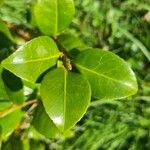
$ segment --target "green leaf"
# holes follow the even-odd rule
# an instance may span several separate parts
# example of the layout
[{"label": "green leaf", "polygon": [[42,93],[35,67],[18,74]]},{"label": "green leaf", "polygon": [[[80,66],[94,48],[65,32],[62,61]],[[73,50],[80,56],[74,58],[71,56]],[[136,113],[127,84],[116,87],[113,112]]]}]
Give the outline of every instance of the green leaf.
[{"label": "green leaf", "polygon": [[3,70],[0,66],[0,111],[2,111],[2,110],[7,108],[12,105],[12,102],[18,104],[20,104],[24,102],[23,87],[21,80],[17,77],[11,73],[6,70]]},{"label": "green leaf", "polygon": [[32,119],[32,124],[36,130],[47,138],[51,138],[56,136],[57,133],[59,133],[59,131],[55,125],[49,117],[44,108],[42,104],[39,104],[36,109],[34,113],[33,120]]},{"label": "green leaf", "polygon": [[80,74],[71,72],[67,72],[65,68],[62,68],[64,67],[53,70],[46,74],[41,84],[41,93],[43,104],[45,108],[47,113],[49,116],[59,129],[59,130],[64,132],[65,131],[71,128],[75,123],[79,121],[86,111],[90,101],[91,96],[91,92],[89,84],[87,80]]},{"label": "green leaf", "polygon": [[63,34],[59,36],[59,40],[63,46],[64,46],[67,51],[71,51],[73,49],[77,49],[80,48],[78,49],[86,47],[87,49],[87,47],[80,38],[73,35],[74,34],[65,33],[67,34]]},{"label": "green leaf", "polygon": [[6,99],[7,100],[0,100],[0,111],[2,111],[10,107],[11,105],[12,107],[12,102]]},{"label": "green leaf", "polygon": [[10,40],[13,40],[12,36],[9,30],[3,21],[0,19],[0,32],[1,32],[7,36]]},{"label": "green leaf", "polygon": [[15,110],[14,112],[10,113],[5,116],[4,115],[1,119],[0,117],[0,126],[1,130],[0,135],[0,140],[6,138],[9,134],[10,136],[10,134],[19,124],[23,115],[23,113],[19,110]]},{"label": "green leaf", "polygon": [[76,57],[80,52],[81,51],[85,50],[85,49],[89,48],[88,46],[84,44],[84,43],[80,38],[75,36],[75,35],[67,33],[63,33],[65,34],[61,34],[58,38],[59,41],[63,46],[68,53],[71,58],[76,58]]},{"label": "green leaf", "polygon": [[135,94],[137,91],[137,84],[135,76],[129,65],[122,59],[110,52],[101,50],[99,49],[89,49],[80,53],[76,59],[76,65],[80,72],[84,74],[87,78],[90,83],[92,91],[92,95],[94,98],[101,99],[115,99],[122,98]]},{"label": "green leaf", "polygon": [[22,46],[15,52],[2,62],[2,66],[6,69],[13,73],[17,76],[23,79],[31,82],[35,82],[40,75],[45,71],[56,64],[56,61],[59,56],[60,56],[60,52],[58,50],[56,45],[52,39],[46,36],[42,36],[38,38],[36,38],[28,42],[24,45]]},{"label": "green leaf", "polygon": [[7,70],[4,69],[2,73],[2,77],[5,84],[5,88],[7,93],[10,100],[11,101],[14,103],[18,104],[22,104],[24,101],[23,84],[20,78],[16,76]]},{"label": "green leaf", "polygon": [[0,0],[0,6],[3,5],[4,1],[5,0]]},{"label": "green leaf", "polygon": [[1,66],[0,69],[0,103],[2,99],[3,100],[7,100],[6,99],[8,100],[8,97],[5,87],[2,77],[2,70],[3,70]]},{"label": "green leaf", "polygon": [[[0,43],[0,45],[1,50],[0,48],[0,64],[5,58],[7,58],[9,54],[9,50],[4,48],[4,49],[2,47],[3,47],[4,46],[1,47],[1,45]],[[2,41],[0,42],[1,44],[1,42],[4,42]]]},{"label": "green leaf", "polygon": [[10,102],[9,99],[8,95],[6,91],[6,90],[2,77],[2,70],[3,70],[1,66],[0,69],[0,111],[1,111],[11,106],[12,104],[11,100]]},{"label": "green leaf", "polygon": [[35,6],[34,13],[35,19],[38,26],[41,31],[42,32],[47,35],[56,35],[62,31],[69,25],[73,18],[75,11],[74,4],[73,0],[38,0]]}]

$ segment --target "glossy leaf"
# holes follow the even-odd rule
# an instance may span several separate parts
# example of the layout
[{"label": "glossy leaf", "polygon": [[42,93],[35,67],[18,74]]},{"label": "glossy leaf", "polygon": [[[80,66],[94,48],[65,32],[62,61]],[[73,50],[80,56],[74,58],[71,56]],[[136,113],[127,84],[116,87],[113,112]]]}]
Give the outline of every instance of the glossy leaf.
[{"label": "glossy leaf", "polygon": [[0,111],[1,111],[11,106],[12,104],[12,103],[9,99],[9,97],[6,91],[5,85],[4,82],[2,78],[2,70],[3,70],[0,66]]},{"label": "glossy leaf", "polygon": [[59,133],[59,131],[55,125],[49,117],[44,108],[42,104],[39,104],[36,109],[34,113],[32,124],[36,130],[47,138],[51,138],[56,136],[57,133]]},{"label": "glossy leaf", "polygon": [[11,34],[9,30],[3,21],[0,19],[0,32],[2,32],[4,34],[11,40],[13,39]]},{"label": "glossy leaf", "polygon": [[24,101],[23,84],[20,78],[16,76],[7,70],[4,69],[2,73],[2,77],[4,82],[6,91],[11,102],[12,101],[14,103],[18,104],[22,104]]},{"label": "glossy leaf", "polygon": [[34,13],[35,19],[38,26],[41,31],[42,32],[46,35],[56,35],[65,29],[71,22],[73,18],[75,11],[74,4],[73,0],[38,0],[35,6]]},{"label": "glossy leaf", "polygon": [[75,36],[72,34],[63,34],[59,36],[59,40],[63,46],[64,46],[67,51],[71,51],[73,49],[78,49],[79,47],[79,49],[84,47],[88,48],[87,47],[80,38]]},{"label": "glossy leaf", "polygon": [[7,99],[8,101],[8,97],[5,87],[2,77],[2,70],[3,70],[0,66],[0,102],[2,100],[6,100]]},{"label": "glossy leaf", "polygon": [[51,38],[44,36],[40,36],[42,37],[36,38],[34,39],[26,43],[26,44],[22,46],[15,52],[2,62],[2,66],[6,69],[13,73],[19,77],[23,79],[31,82],[35,82],[40,75],[45,71],[56,64],[56,61],[60,54],[55,43],[54,42]]},{"label": "glossy leaf", "polygon": [[101,99],[113,99],[122,98],[135,94],[137,91],[137,84],[135,76],[129,65],[122,59],[110,52],[101,50],[99,49],[90,49],[80,53],[76,59],[76,65],[80,72],[84,74],[87,78],[90,83],[92,91],[92,95],[94,98]]},{"label": "glossy leaf", "polygon": [[67,72],[65,68],[60,68],[53,70],[52,70],[48,73],[47,73],[42,82],[41,87],[41,94],[43,103],[47,113],[52,120],[60,130],[61,131],[65,131],[72,127],[75,123],[79,121],[86,111],[90,101],[91,96],[91,92],[90,87],[87,81],[82,75],[77,73]]},{"label": "glossy leaf", "polygon": [[1,127],[0,138],[3,139],[7,137],[7,136],[11,134],[11,133],[19,124],[23,115],[23,113],[19,110],[15,110],[14,112],[10,113],[5,116],[1,118],[0,119],[0,129]]}]

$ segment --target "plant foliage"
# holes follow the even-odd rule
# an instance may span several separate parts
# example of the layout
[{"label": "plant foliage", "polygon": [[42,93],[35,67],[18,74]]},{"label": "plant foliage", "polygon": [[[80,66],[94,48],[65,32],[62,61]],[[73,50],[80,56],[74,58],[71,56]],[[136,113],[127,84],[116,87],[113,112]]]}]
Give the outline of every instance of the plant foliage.
[{"label": "plant foliage", "polygon": [[[112,52],[109,51],[104,48],[105,44],[100,44],[102,48],[93,48],[85,43],[78,37],[67,31],[68,25],[74,26],[71,23],[75,13],[75,5],[73,0],[59,0],[55,1],[47,0],[40,0],[29,2],[19,1],[21,7],[24,3],[28,6],[25,10],[22,6],[20,9],[24,10],[19,13],[20,17],[23,16],[25,22],[18,22],[19,18],[14,23],[10,14],[6,15],[4,9],[9,8],[9,2],[15,9],[17,13],[20,10],[16,7],[17,0],[13,0],[12,2],[6,0],[1,4],[0,13],[1,17],[0,24],[0,38],[7,43],[1,46],[0,47],[0,59],[1,57],[0,76],[0,141],[5,143],[2,149],[7,149],[7,146],[10,147],[9,140],[17,134],[10,134],[13,132],[24,132],[24,137],[27,132],[36,133],[35,136],[46,138],[55,138],[61,134],[66,135],[70,133],[72,128],[84,115],[90,105],[90,101],[99,102],[107,100],[113,101],[115,99],[120,99],[128,97],[135,94],[138,89],[136,77],[129,64],[124,60]],[[114,30],[118,30],[131,39],[143,52],[145,56],[149,59],[149,53],[145,47],[129,33],[125,31],[116,24],[113,28]],[[92,23],[95,28],[98,28],[100,20],[96,20]],[[5,15],[10,17],[12,19],[4,18]],[[112,24],[111,19],[109,24]]]}]

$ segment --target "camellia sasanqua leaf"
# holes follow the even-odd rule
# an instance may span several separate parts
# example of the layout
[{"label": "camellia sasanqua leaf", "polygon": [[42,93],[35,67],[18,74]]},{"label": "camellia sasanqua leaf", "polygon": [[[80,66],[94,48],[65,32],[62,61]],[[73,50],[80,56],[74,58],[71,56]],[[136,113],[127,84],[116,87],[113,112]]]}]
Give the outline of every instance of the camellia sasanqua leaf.
[{"label": "camellia sasanqua leaf", "polygon": [[61,54],[58,49],[54,41],[50,38],[46,36],[43,36],[36,38],[28,42],[24,45],[22,46],[15,52],[2,62],[2,66],[6,69],[13,73],[17,76],[23,79],[31,82],[35,82],[40,75],[45,71],[56,64],[57,59],[60,55]]},{"label": "camellia sasanqua leaf", "polygon": [[23,112],[20,111],[22,110],[18,110],[18,109],[12,112],[7,114],[7,115],[0,117],[0,130],[1,128],[0,135],[0,140],[4,139],[9,135],[10,135],[13,130],[16,129],[20,122],[23,116]]},{"label": "camellia sasanqua leaf", "polygon": [[0,100],[2,100],[7,99],[8,101],[8,97],[5,87],[2,77],[2,70],[3,70],[1,66],[0,69]]},{"label": "camellia sasanqua leaf", "polygon": [[47,138],[51,138],[57,136],[55,135],[59,133],[59,132],[58,128],[55,125],[46,112],[42,104],[39,104],[36,109],[34,113],[33,120],[32,119],[32,124],[37,131],[41,134],[45,136]]},{"label": "camellia sasanqua leaf", "polygon": [[13,103],[7,99],[2,99],[4,100],[0,99],[0,111],[2,111],[10,107],[10,105],[11,107]]},{"label": "camellia sasanqua leaf", "polygon": [[128,96],[132,95],[136,93],[138,88],[136,78],[133,72],[128,64],[122,59],[116,55],[110,52],[101,50],[99,49],[89,49],[80,53],[77,57],[75,61],[76,62],[76,66],[81,73],[85,75],[89,82],[91,86],[92,94],[93,97],[99,99],[113,99],[124,98]]},{"label": "camellia sasanqua leaf", "polygon": [[22,82],[20,78],[16,76],[12,73],[7,70],[4,69],[2,73],[2,78],[4,82],[6,91],[8,95],[10,101],[11,101],[16,104],[21,104],[23,103],[25,98],[24,97],[23,83]]},{"label": "camellia sasanqua leaf", "polygon": [[78,73],[68,72],[65,68],[61,67],[56,69],[52,70],[46,74],[41,84],[41,88],[40,90],[43,103],[44,106],[47,113],[52,120],[59,129],[62,133],[63,132],[69,129],[76,123],[77,123],[84,114],[86,111],[90,102],[91,96],[91,90],[88,81],[82,75]]},{"label": "camellia sasanqua leaf", "polygon": [[6,91],[5,85],[3,80],[2,77],[2,72],[3,70],[1,66],[0,69],[0,111],[1,111],[11,106],[12,104],[12,103],[9,99],[8,93]]},{"label": "camellia sasanqua leaf", "polygon": [[64,46],[67,51],[70,51],[74,49],[78,49],[86,47],[87,49],[87,47],[84,43],[80,38],[75,36],[75,35],[67,33],[63,34],[61,34],[58,39],[60,43]]},{"label": "camellia sasanqua leaf", "polygon": [[0,32],[1,32],[11,40],[13,39],[11,34],[5,23],[0,19]]},{"label": "camellia sasanqua leaf", "polygon": [[35,3],[34,13],[35,19],[38,26],[41,31],[42,32],[46,35],[56,35],[58,34],[67,28],[67,27],[71,22],[73,18],[75,11],[74,4],[73,0],[38,0],[36,4]]}]

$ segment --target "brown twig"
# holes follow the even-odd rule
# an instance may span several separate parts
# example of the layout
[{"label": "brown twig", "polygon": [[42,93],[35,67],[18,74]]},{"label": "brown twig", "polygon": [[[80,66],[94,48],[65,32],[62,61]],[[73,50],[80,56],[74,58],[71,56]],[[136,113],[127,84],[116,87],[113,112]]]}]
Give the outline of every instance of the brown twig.
[{"label": "brown twig", "polygon": [[39,102],[36,100],[31,100],[29,101],[28,101],[24,103],[21,105],[14,104],[8,108],[0,112],[0,118],[1,118],[16,110],[19,109],[20,109],[27,106],[37,103]]},{"label": "brown twig", "polygon": [[67,70],[72,70],[72,63],[68,53],[65,47],[60,43],[58,38],[56,37],[53,38],[57,45],[59,49],[63,54],[62,56],[63,60],[63,64]]},{"label": "brown twig", "polygon": [[29,33],[30,32],[21,28],[19,28],[16,26],[12,24],[7,23],[7,27],[14,32],[23,38],[24,40],[28,41],[32,39],[32,35]]}]

